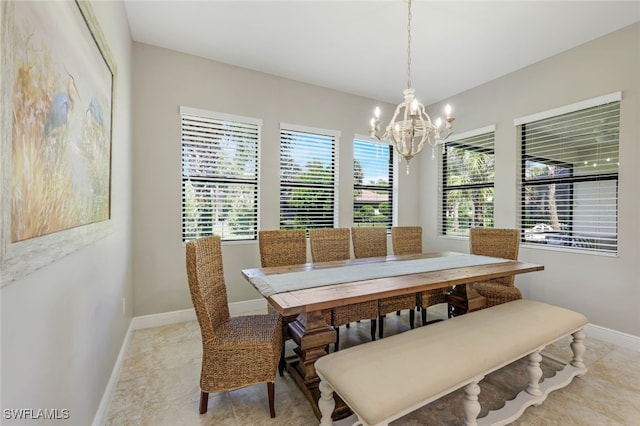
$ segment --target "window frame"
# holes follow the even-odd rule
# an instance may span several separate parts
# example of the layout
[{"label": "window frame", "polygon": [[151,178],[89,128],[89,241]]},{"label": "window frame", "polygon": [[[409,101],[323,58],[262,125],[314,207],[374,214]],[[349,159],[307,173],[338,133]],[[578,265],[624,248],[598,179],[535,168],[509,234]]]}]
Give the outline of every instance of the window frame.
[{"label": "window frame", "polygon": [[[248,227],[248,237],[234,238],[227,238],[223,231],[221,236],[223,243],[232,242],[253,241],[257,240],[259,223],[260,179],[260,154],[262,127],[262,119],[181,106],[180,110],[181,162],[181,238],[182,244],[199,237],[218,234],[214,232],[213,222],[211,232],[204,231],[193,236],[186,233],[187,219],[185,215],[185,206],[187,202],[186,186],[188,182],[193,182],[229,185],[250,185],[253,189],[253,218]],[[220,174],[221,175],[193,176],[185,175],[185,126],[184,122],[185,118],[209,120],[220,126],[236,126],[243,127],[250,131],[255,131],[255,153],[248,158],[256,163],[252,173],[254,177],[249,179]],[[212,205],[217,201],[212,199]]]},{"label": "window frame", "polygon": [[[520,144],[520,166],[518,188],[518,200],[519,210],[516,218],[521,234],[521,243],[526,246],[544,249],[609,256],[617,256],[619,249],[618,243],[619,211],[619,165],[615,172],[574,173],[576,164],[542,157],[538,155],[528,155],[527,150],[527,125],[549,119],[557,119],[574,113],[578,113],[591,109],[617,103],[618,135],[616,150],[619,159],[620,152],[619,127],[622,92],[615,92],[610,94],[594,98],[524,117],[515,119],[513,124],[519,128]],[[610,238],[605,235],[599,238],[582,236],[574,230],[577,224],[575,219],[577,183],[614,182],[613,189],[610,193],[615,194],[615,231]],[[563,191],[567,212],[562,213],[568,220],[562,222],[568,228],[554,231],[544,231],[544,240],[533,239],[531,234],[528,239],[525,227],[530,222],[525,222],[524,214],[527,210],[526,199],[526,193],[528,188],[544,187],[552,184],[557,185],[567,185],[567,191]],[[528,161],[532,161],[542,164],[566,165],[569,171],[568,176],[545,178],[527,178],[526,174]],[[569,124],[577,118],[571,117],[561,123]],[[586,224],[597,227],[598,223],[594,221]],[[586,147],[591,147],[592,143],[585,143]],[[595,203],[587,206],[599,205]],[[547,236],[551,237],[547,242]],[[593,145],[599,148],[597,144]]]},{"label": "window frame", "polygon": [[[280,170],[279,187],[279,217],[278,221],[280,229],[304,229],[334,227],[338,227],[339,197],[339,175],[338,171],[339,159],[339,142],[341,135],[340,131],[286,123],[280,123],[279,142],[279,166]],[[305,184],[302,182],[284,181],[282,176],[286,176],[282,169],[283,137],[285,133],[296,133],[313,137],[327,138],[332,140],[331,149],[331,162],[332,182],[329,184]],[[283,218],[283,187],[294,189],[296,188],[303,189],[311,189],[316,188],[327,189],[331,189],[333,198],[332,224],[320,223],[316,226],[305,225],[304,227],[288,226]]]},{"label": "window frame", "polygon": [[[356,222],[355,218],[356,210],[356,205],[355,190],[368,190],[373,192],[383,190],[388,193],[389,215],[386,228],[389,233],[392,227],[396,222],[397,194],[395,150],[392,145],[381,142],[364,135],[356,134],[353,139],[353,165],[354,177],[353,181],[352,214],[352,226],[378,226],[374,223],[370,222]],[[381,145],[387,147],[389,151],[388,160],[388,186],[368,185],[363,184],[357,185],[355,181],[355,164],[356,158],[355,151],[357,142],[366,143],[373,145]]]},{"label": "window frame", "polygon": [[[493,188],[495,197],[495,125],[490,125],[484,127],[453,135],[447,141],[444,148],[440,153],[439,185],[441,194],[439,198],[440,207],[438,217],[439,221],[438,232],[439,236],[448,238],[457,237],[468,238],[468,230],[474,225],[472,224],[467,228],[465,233],[459,234],[450,234],[447,225],[447,193],[451,191],[489,188]],[[451,146],[463,148],[467,147],[472,151],[489,153],[494,156],[493,180],[489,182],[484,182],[470,183],[458,185],[448,185],[444,175],[447,173],[447,147]],[[474,147],[464,143],[468,139],[490,134],[493,141],[492,148],[485,148],[480,146]],[[491,220],[495,226],[495,211]]]}]

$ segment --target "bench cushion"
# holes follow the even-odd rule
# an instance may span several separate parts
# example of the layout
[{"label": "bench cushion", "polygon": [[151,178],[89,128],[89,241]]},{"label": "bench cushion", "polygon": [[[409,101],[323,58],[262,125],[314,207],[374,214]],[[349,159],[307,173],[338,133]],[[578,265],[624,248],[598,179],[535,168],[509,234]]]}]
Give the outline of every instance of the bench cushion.
[{"label": "bench cushion", "polygon": [[383,339],[342,350],[320,358],[315,363],[316,371],[367,424],[376,424],[424,405],[424,401],[467,384],[475,377],[482,376],[584,327],[588,321],[584,315],[566,309],[531,300],[517,300],[419,328]]}]

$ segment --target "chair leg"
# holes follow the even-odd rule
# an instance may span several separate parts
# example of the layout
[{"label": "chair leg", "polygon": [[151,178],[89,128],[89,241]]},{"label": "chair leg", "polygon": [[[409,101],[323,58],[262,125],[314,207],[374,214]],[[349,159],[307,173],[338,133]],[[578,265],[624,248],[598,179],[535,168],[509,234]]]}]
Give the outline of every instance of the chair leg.
[{"label": "chair leg", "polygon": [[275,418],[276,414],[275,415],[274,395],[275,391],[274,393],[275,386],[274,382],[269,382],[267,383],[268,391],[269,407],[270,411],[270,416],[271,418]]},{"label": "chair leg", "polygon": [[278,366],[279,375],[282,377],[284,376],[285,362],[285,346],[284,342],[283,342],[280,359]]},{"label": "chair leg", "polygon": [[336,341],[334,344],[334,352],[337,352],[339,349],[339,339],[340,335],[339,331],[339,327],[337,327],[335,328],[336,334]]},{"label": "chair leg", "polygon": [[379,338],[383,338],[384,320],[384,315],[382,315],[378,317],[378,328],[379,328],[378,332],[378,336]]},{"label": "chair leg", "polygon": [[203,414],[207,412],[208,404],[208,392],[203,392],[202,390],[201,395],[199,411],[200,414]]},{"label": "chair leg", "polygon": [[376,337],[376,331],[377,323],[376,319],[371,319],[370,321],[371,333],[371,337],[372,341],[375,341]]},{"label": "chair leg", "polygon": [[426,308],[423,307],[421,311],[421,315],[422,323],[423,326],[427,324],[427,312]]},{"label": "chair leg", "polygon": [[401,312],[399,309],[397,312],[396,310],[396,315],[399,316],[400,316]]},{"label": "chair leg", "polygon": [[410,329],[414,329],[415,327],[415,312],[413,308],[411,310],[410,308],[409,315]]}]

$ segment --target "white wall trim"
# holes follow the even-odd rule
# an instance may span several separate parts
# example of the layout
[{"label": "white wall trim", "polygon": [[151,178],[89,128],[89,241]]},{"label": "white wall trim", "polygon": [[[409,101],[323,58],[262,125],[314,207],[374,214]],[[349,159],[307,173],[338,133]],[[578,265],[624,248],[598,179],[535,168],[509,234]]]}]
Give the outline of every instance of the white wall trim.
[{"label": "white wall trim", "polygon": [[295,132],[308,133],[325,136],[333,137],[338,140],[341,136],[342,132],[338,130],[327,129],[295,124],[281,122],[280,127],[281,133],[284,129],[284,131],[291,131]]},{"label": "white wall trim", "polygon": [[134,330],[150,328],[156,327],[188,321],[195,320],[196,318],[194,308],[168,312],[148,315],[133,317],[131,321],[131,329]]},{"label": "white wall trim", "polygon": [[622,347],[640,352],[640,336],[637,336],[599,326],[589,323],[585,330],[587,337],[591,337],[611,343]]},{"label": "white wall trim", "polygon": [[130,341],[133,330],[133,321],[131,321],[127,330],[116,361],[96,413],[91,426],[102,426],[106,424],[108,413],[113,396],[124,360]]},{"label": "white wall trim", "polygon": [[622,92],[618,91],[613,93],[585,100],[568,105],[563,106],[522,117],[516,118],[513,121],[515,126],[530,123],[536,121],[561,115],[605,104],[622,100]]},{"label": "white wall trim", "polygon": [[[134,330],[155,327],[194,320],[196,320],[194,308],[183,310],[133,317],[125,337],[108,383],[93,421],[92,426],[102,426],[106,423],[108,411],[132,334]],[[588,324],[585,331],[588,336],[640,352],[640,337],[592,324]],[[260,312],[264,312],[266,308],[266,299],[255,299],[245,301],[230,303],[229,308],[231,316],[245,315]]]},{"label": "white wall trim", "polygon": [[481,135],[486,133],[495,132],[496,128],[495,124],[490,125],[475,129],[474,129],[460,133],[453,133],[450,137],[446,139],[446,142],[451,142],[476,136]]},{"label": "white wall trim", "polygon": [[189,115],[203,117],[217,120],[222,121],[228,121],[241,123],[246,124],[251,124],[259,126],[262,126],[262,119],[231,114],[218,112],[195,108],[188,107],[184,106],[180,106],[179,111],[181,115]]},{"label": "white wall trim", "polygon": [[[134,330],[149,328],[189,321],[196,319],[195,310],[192,308],[188,309],[162,313],[140,316],[132,318],[126,334],[123,341],[119,354],[104,392],[97,411],[92,422],[92,426],[102,426],[106,424],[108,412],[115,389],[131,338]],[[251,300],[229,303],[229,310],[231,315],[235,316],[266,312],[266,299]]]}]

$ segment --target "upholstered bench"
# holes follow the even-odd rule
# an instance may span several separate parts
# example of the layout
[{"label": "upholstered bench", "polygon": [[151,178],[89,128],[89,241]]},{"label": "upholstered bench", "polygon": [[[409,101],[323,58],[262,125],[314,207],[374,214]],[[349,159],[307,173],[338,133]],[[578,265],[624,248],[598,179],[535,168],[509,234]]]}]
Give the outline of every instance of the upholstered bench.
[{"label": "upholstered bench", "polygon": [[[485,425],[505,424],[516,420],[528,406],[541,404],[549,393],[570,383],[574,376],[587,373],[582,357],[585,349],[583,328],[587,323],[586,317],[573,311],[531,300],[517,300],[412,330],[380,340],[363,344],[324,356],[316,361],[315,368],[321,380],[320,385],[321,396],[318,403],[322,416],[320,425],[333,425],[331,417],[335,405],[333,391],[352,409],[354,415],[335,424],[384,425],[464,386],[465,395],[462,401],[465,425]],[[478,384],[484,376],[528,355],[527,367],[528,385],[514,400],[508,401],[504,407],[478,419],[481,407],[477,399],[481,389]],[[570,334],[574,337],[571,346],[573,359],[554,376],[539,383],[542,375],[540,351],[547,345]]]}]

